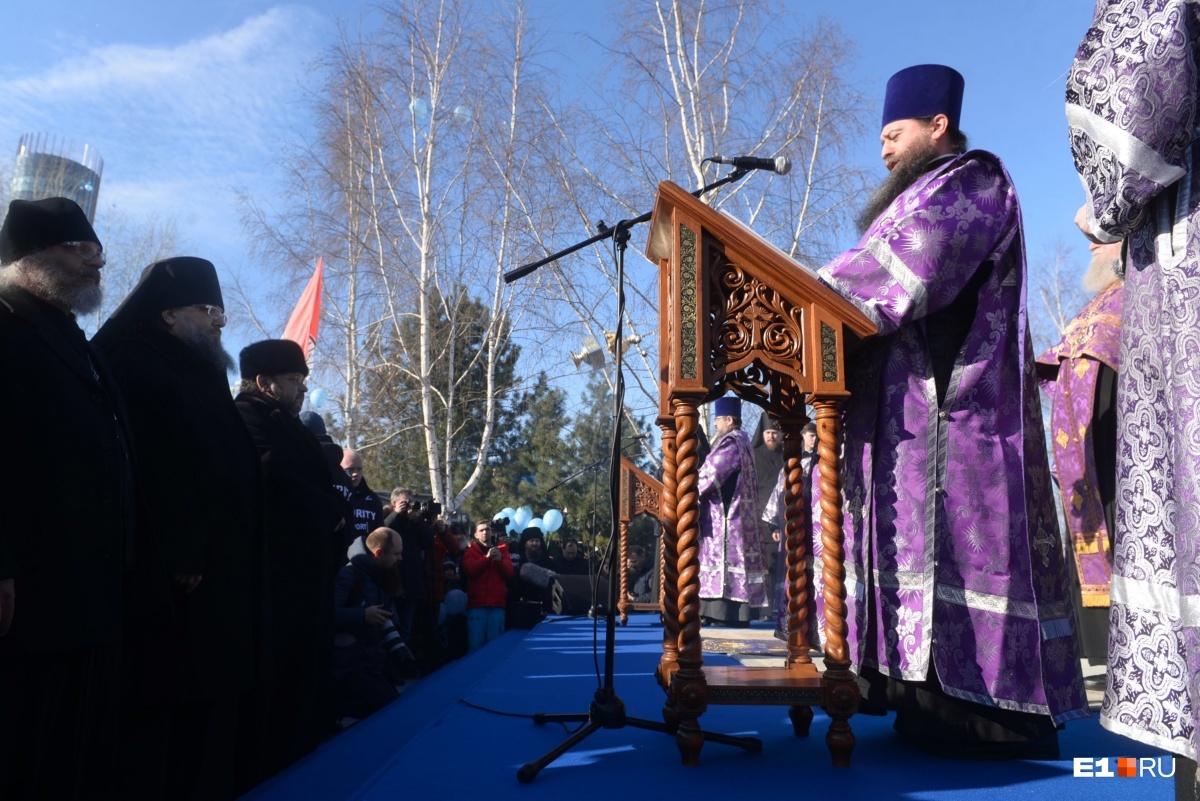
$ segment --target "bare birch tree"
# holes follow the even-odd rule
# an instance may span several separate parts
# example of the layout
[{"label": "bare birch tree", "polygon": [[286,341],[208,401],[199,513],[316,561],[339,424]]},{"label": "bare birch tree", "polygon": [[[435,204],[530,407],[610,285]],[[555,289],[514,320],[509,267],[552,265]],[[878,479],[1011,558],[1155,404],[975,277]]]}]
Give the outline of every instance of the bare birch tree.
[{"label": "bare birch tree", "polygon": [[[470,4],[453,0],[431,3],[401,0],[381,8],[382,22],[370,35],[344,33],[323,63],[329,77],[315,101],[321,134],[297,161],[290,201],[299,212],[285,219],[251,205],[250,221],[279,260],[293,265],[304,262],[294,247],[327,254],[326,320],[335,323],[320,336],[318,357],[339,387],[344,435],[365,453],[420,444],[432,496],[451,510],[459,508],[476,484],[485,464],[500,403],[511,388],[498,379],[497,366],[510,346],[516,308],[500,277],[540,216],[539,207],[515,196],[536,159],[537,135],[530,128],[541,102],[535,92],[536,54],[532,53],[529,22],[519,4],[495,21],[478,17]],[[481,300],[488,311],[480,348],[467,350],[454,334],[466,308],[474,320]],[[472,430],[473,452],[464,464],[461,437]],[[482,368],[484,391],[463,394]]]},{"label": "bare birch tree", "polygon": [[[559,136],[572,156],[559,168],[560,188],[582,229],[590,230],[597,218],[635,217],[650,207],[659,181],[670,180],[693,189],[717,178],[717,169],[705,160],[716,153],[790,158],[794,168],[789,176],[757,173],[704,199],[739,218],[803,264],[817,266],[836,252],[835,245],[865,185],[865,175],[848,165],[846,148],[861,135],[866,102],[847,78],[854,48],[835,25],[815,18],[805,25],[784,14],[778,3],[756,1],[660,0],[628,3],[614,16],[619,26],[614,43],[605,47],[610,72],[597,83],[603,87],[589,106],[556,111]],[[631,253],[627,262],[629,315],[627,332],[638,345],[625,353],[635,403],[644,412],[657,406],[657,284],[653,269]],[[586,335],[602,343],[611,327],[615,275],[609,255],[597,248],[586,267],[578,259],[556,269],[560,294]]]}]

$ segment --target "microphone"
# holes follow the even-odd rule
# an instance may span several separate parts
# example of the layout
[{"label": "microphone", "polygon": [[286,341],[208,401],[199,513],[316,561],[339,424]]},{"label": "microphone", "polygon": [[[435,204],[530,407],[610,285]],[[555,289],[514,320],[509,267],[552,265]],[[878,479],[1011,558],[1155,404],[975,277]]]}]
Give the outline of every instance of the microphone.
[{"label": "microphone", "polygon": [[781,156],[771,159],[747,156],[726,157],[715,155],[709,159],[712,163],[732,165],[737,169],[746,170],[752,170],[759,169],[774,172],[780,175],[785,175],[791,170],[791,162],[787,157]]}]

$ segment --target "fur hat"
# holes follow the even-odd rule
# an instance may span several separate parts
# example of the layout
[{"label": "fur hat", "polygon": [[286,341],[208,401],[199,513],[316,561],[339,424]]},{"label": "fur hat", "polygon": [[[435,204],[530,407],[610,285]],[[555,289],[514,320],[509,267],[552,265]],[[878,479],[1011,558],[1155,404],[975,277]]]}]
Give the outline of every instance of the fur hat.
[{"label": "fur hat", "polygon": [[309,371],[302,349],[298,344],[290,340],[275,339],[256,342],[243,349],[239,356],[239,365],[241,378],[253,382],[258,375],[277,375],[289,373],[300,373],[307,376]]}]

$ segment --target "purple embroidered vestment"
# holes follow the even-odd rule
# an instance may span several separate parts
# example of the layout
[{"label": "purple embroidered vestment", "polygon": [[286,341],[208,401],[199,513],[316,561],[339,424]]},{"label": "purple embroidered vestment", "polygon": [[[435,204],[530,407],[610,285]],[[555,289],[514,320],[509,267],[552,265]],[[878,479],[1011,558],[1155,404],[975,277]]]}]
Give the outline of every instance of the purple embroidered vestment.
[{"label": "purple embroidered vestment", "polygon": [[[699,470],[698,489],[701,496],[700,521],[700,598],[705,599],[725,599],[759,607],[767,605],[764,556],[757,504],[757,482],[753,453],[748,435],[740,429],[734,429],[717,440]],[[727,507],[723,502],[721,487],[732,478],[734,482],[731,499]]]},{"label": "purple embroidered vestment", "polygon": [[1094,449],[1093,418],[1097,380],[1101,365],[1106,365],[1117,372],[1122,302],[1122,283],[1117,281],[1097,294],[1066,327],[1061,342],[1038,358],[1038,374],[1043,378],[1042,387],[1052,402],[1050,438],[1069,537],[1081,586],[1082,606],[1087,607],[1108,607],[1112,559]]},{"label": "purple embroidered vestment", "polygon": [[[877,218],[856,246],[822,268],[819,277],[870,316],[881,334],[847,359],[849,396],[845,416],[844,497],[850,658],[856,667],[872,666],[895,679],[918,681],[935,675],[947,695],[986,705],[1050,716],[1057,722],[1087,715],[1060,538],[1054,508],[1026,316],[1024,252],[1018,202],[1007,172],[992,153],[973,151],[936,163]],[[931,315],[951,307],[965,289],[976,297],[976,309],[939,406],[927,330]]]},{"label": "purple embroidered vestment", "polygon": [[1198,702],[1200,698],[1200,208],[1199,147],[1195,135],[1200,88],[1195,42],[1200,38],[1200,5],[1182,0],[1111,0],[1097,4],[1095,17],[1078,50],[1068,78],[1066,98],[1071,147],[1086,190],[1089,225],[1097,239],[1108,242],[1124,239],[1127,252],[1118,387],[1116,513],[1108,645],[1109,673],[1100,722],[1112,731],[1196,759]]}]

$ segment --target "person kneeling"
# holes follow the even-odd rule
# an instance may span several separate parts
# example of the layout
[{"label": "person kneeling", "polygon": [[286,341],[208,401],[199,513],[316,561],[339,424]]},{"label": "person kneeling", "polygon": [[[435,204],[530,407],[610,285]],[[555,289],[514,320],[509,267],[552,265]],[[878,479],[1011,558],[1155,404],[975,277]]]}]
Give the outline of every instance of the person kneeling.
[{"label": "person kneeling", "polygon": [[400,536],[390,528],[377,528],[366,536],[367,553],[358,554],[339,572],[335,586],[335,635],[333,665],[333,710],[336,720],[345,717],[364,718],[397,698],[399,694],[390,678],[396,665],[412,659],[394,626],[394,567],[402,558],[403,545]]}]

